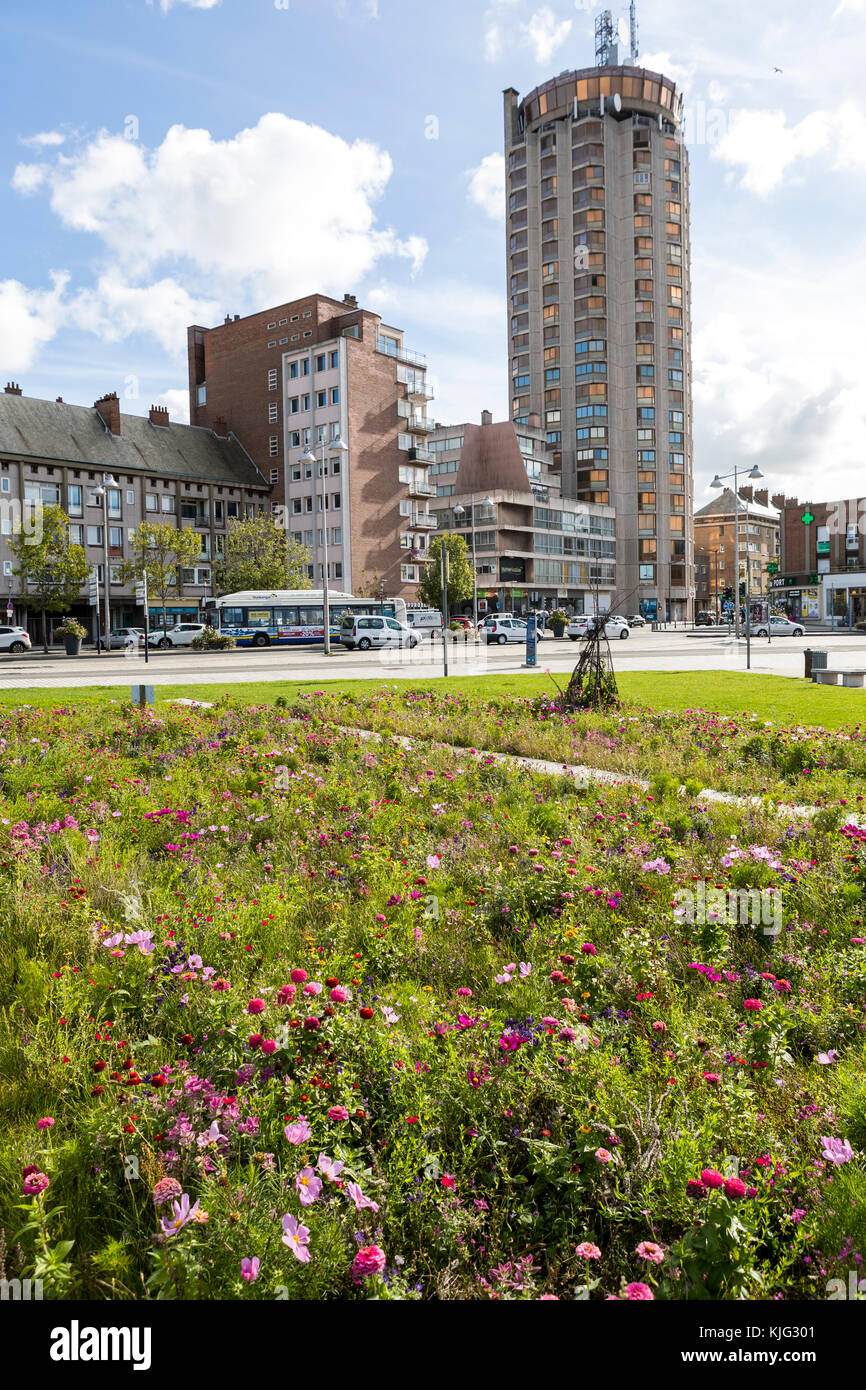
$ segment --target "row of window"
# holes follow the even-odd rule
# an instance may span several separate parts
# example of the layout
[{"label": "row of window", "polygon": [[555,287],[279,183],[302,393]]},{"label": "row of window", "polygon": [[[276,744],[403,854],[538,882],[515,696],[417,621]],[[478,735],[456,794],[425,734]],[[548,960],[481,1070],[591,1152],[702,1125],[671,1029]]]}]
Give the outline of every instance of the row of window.
[{"label": "row of window", "polygon": [[[319,495],[292,499],[292,515],[298,515],[302,513],[309,514],[322,509],[322,500]],[[325,510],[341,510],[341,493],[325,494]]]},{"label": "row of window", "polygon": [[[319,390],[315,392],[316,402],[316,408],[325,408],[328,404],[337,405],[340,401],[340,387],[335,387],[328,390]],[[293,415],[309,411],[311,407],[311,395],[309,393],[299,396],[289,397],[288,402],[289,414]]]}]

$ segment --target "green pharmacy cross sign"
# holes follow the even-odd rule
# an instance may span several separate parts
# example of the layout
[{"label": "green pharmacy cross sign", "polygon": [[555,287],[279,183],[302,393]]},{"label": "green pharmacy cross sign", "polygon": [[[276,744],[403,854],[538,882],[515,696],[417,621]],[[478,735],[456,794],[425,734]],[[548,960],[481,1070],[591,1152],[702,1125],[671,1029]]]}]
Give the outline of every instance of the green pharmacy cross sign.
[{"label": "green pharmacy cross sign", "polygon": [[808,527],[815,519],[814,515],[807,509],[804,513],[801,518],[803,524]]}]

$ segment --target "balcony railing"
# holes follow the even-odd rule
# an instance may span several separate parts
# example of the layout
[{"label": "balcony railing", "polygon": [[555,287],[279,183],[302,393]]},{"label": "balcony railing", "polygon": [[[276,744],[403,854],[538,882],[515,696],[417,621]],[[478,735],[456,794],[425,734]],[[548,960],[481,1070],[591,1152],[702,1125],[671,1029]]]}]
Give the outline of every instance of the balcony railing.
[{"label": "balcony railing", "polygon": [[434,399],[434,393],[430,387],[425,384],[423,385],[409,386],[407,389],[407,396],[408,400],[414,403],[423,403]]},{"label": "balcony railing", "polygon": [[376,350],[381,353],[401,362],[426,368],[426,358],[423,354],[413,353],[401,347],[394,347],[382,338],[377,338],[376,345]]},{"label": "balcony railing", "polygon": [[436,427],[434,421],[422,416],[412,416],[406,420],[406,427],[410,432],[426,434],[430,432]]},{"label": "balcony railing", "polygon": [[439,523],[436,515],[425,512],[418,512],[411,519],[412,526],[416,528],[425,529],[435,529]]},{"label": "balcony railing", "polygon": [[426,448],[415,446],[417,447],[410,447],[407,451],[407,461],[422,464],[431,464],[436,462],[436,454]]},{"label": "balcony railing", "polygon": [[417,481],[406,484],[410,496],[423,497],[434,497],[438,494],[435,486],[426,482]]}]

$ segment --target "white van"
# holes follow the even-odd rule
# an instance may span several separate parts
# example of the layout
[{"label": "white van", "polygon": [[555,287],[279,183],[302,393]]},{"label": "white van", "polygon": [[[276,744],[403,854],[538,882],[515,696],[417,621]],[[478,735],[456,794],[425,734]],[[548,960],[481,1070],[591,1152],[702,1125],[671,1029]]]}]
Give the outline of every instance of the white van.
[{"label": "white van", "polygon": [[341,620],[340,641],[347,650],[367,651],[373,648],[389,647],[393,646],[413,648],[422,640],[421,635],[388,615],[360,615],[346,613]]},{"label": "white van", "polygon": [[407,624],[413,631],[417,632],[420,638],[434,634],[441,635],[443,628],[443,616],[440,610],[426,609],[408,609],[407,614]]}]

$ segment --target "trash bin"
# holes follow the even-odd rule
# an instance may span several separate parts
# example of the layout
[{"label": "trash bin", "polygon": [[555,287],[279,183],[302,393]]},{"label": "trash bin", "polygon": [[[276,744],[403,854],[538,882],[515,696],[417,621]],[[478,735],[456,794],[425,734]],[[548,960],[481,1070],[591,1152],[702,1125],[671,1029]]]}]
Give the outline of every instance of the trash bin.
[{"label": "trash bin", "polygon": [[805,678],[811,680],[813,671],[818,670],[826,670],[828,663],[828,653],[825,651],[807,648],[804,653],[805,661],[805,670],[804,674]]}]

